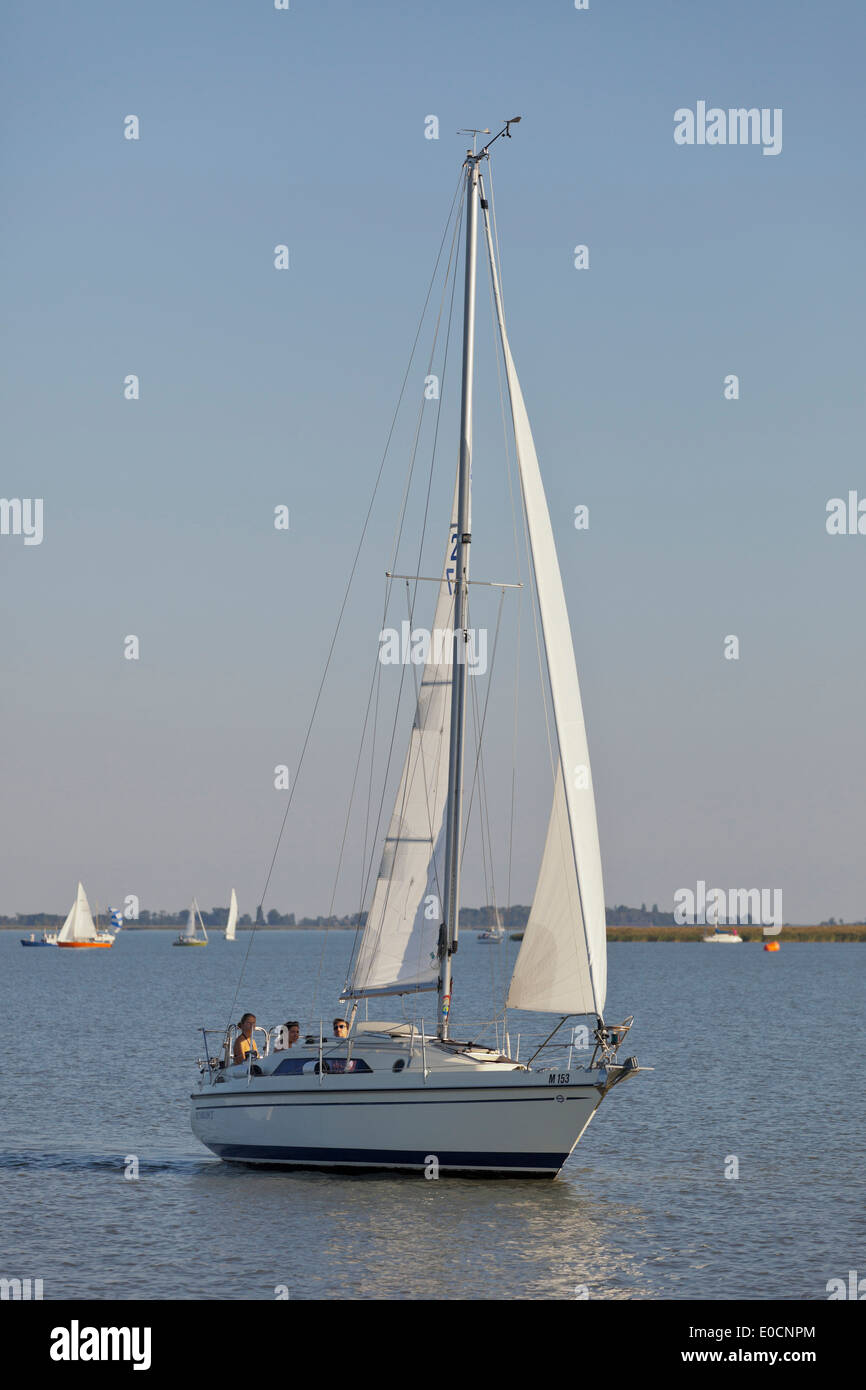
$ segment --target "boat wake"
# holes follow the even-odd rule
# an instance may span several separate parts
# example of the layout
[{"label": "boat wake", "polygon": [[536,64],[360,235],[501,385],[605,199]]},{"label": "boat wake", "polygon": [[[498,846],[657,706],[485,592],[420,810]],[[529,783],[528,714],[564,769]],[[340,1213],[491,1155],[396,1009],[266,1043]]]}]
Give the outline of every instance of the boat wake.
[{"label": "boat wake", "polygon": [[[95,1154],[70,1152],[50,1153],[39,1151],[0,1152],[0,1172],[27,1171],[47,1172],[51,1171],[75,1173],[86,1172],[101,1172],[123,1176],[127,1163],[127,1156],[123,1154]],[[197,1174],[213,1169],[216,1165],[208,1158],[159,1157],[155,1158],[138,1158],[138,1171],[140,1176],[164,1173],[185,1174]]]}]

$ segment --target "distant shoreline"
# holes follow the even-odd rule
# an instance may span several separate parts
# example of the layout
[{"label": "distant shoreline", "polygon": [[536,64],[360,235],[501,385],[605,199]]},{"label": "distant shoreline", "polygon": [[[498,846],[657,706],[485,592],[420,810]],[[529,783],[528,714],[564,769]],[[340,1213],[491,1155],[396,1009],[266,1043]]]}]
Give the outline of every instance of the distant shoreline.
[{"label": "distant shoreline", "polygon": [[[761,927],[740,926],[736,928],[744,943],[770,941],[792,943],[812,941],[817,942],[866,942],[866,924],[842,924],[832,926],[800,925],[784,925],[778,935],[765,937]],[[698,926],[670,927],[651,927],[607,926],[607,941],[684,942],[699,942],[713,930],[710,925]]]},{"label": "distant shoreline", "polygon": [[[866,923],[827,926],[807,925],[785,925],[777,936],[764,938],[761,927],[739,926],[737,930],[744,943],[759,943],[766,939],[787,943],[810,942],[866,942]],[[708,926],[659,927],[608,925],[607,940],[611,942],[699,943],[712,929]],[[328,931],[357,932],[364,928],[342,924],[326,926],[315,924],[297,924],[293,926],[277,925],[258,925],[255,932],[282,933]],[[146,924],[128,923],[122,932],[163,932],[176,934],[183,923],[165,924]],[[36,927],[10,923],[0,923],[0,931],[16,932],[24,936],[57,929],[63,923],[61,918],[56,926]],[[484,928],[463,927],[463,936],[475,935]],[[254,928],[238,926],[238,937],[252,932]],[[223,936],[223,927],[211,927],[212,936]],[[519,940],[523,933],[507,933],[511,940]]]}]

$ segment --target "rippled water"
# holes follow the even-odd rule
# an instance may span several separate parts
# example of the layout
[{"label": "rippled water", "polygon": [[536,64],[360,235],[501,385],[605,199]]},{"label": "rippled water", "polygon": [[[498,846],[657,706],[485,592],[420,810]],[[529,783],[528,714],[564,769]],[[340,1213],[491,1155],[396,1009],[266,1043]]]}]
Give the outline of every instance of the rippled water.
[{"label": "rippled water", "polygon": [[[0,1147],[0,1276],[44,1279],[44,1298],[273,1298],[276,1286],[288,1284],[292,1298],[573,1298],[585,1291],[592,1298],[825,1299],[827,1280],[866,1267],[864,1092],[857,1076],[864,1043],[863,996],[866,948],[856,944],[787,944],[774,956],[757,947],[612,943],[608,1018],[636,1014],[630,1049],[655,1070],[630,1080],[607,1098],[559,1179],[553,1182],[367,1175],[341,1176],[232,1168],[217,1161],[191,1136],[187,1113],[202,1025],[220,1026],[249,1008],[268,1024],[298,1015],[306,1028],[335,1013],[352,939],[349,933],[263,933],[255,936],[241,991],[233,1001],[249,937],[228,946],[218,934],[206,950],[173,950],[170,933],[127,933],[110,952],[23,951],[14,932],[1,932],[0,951],[7,1005]],[[517,946],[483,946],[469,934],[461,940],[453,1020],[488,1018]],[[547,1021],[512,1014],[511,1036]],[[123,1178],[126,1155],[139,1158],[138,1181]],[[739,1161],[738,1179],[723,1176],[730,1155]]]}]

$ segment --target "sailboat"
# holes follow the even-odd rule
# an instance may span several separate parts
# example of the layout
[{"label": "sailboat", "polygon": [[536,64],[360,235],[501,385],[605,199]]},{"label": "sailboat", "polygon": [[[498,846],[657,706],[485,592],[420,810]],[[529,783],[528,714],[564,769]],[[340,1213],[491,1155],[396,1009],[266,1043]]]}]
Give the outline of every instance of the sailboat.
[{"label": "sailboat", "polygon": [[114,941],[114,935],[108,932],[100,932],[94,922],[83,885],[79,881],[75,901],[58,935],[56,943],[59,948],[110,948]]},{"label": "sailboat", "polygon": [[[264,1031],[258,1057],[233,1063],[234,1030],[203,1030],[204,1051],[191,1104],[191,1128],[203,1144],[225,1161],[340,1171],[372,1169],[423,1171],[435,1160],[437,1173],[555,1177],[611,1089],[641,1070],[635,1057],[616,1060],[633,1018],[615,1026],[605,1022],[606,930],[601,862],[586,735],[570,627],[548,508],[526,409],[507,337],[484,168],[495,140],[510,136],[515,117],[479,151],[468,149],[463,167],[465,235],[463,349],[459,462],[442,568],[431,580],[438,588],[433,631],[448,629],[454,642],[444,651],[432,643],[421,679],[409,744],[363,935],[341,998],[351,1007],[348,1037],[326,1039],[322,1026],[289,1053],[271,1047],[272,1035]],[[481,220],[505,371],[531,563],[549,686],[555,771],[550,815],[533,905],[507,994],[507,1007],[555,1016],[553,1026],[522,1061],[505,1030],[493,1048],[451,1030],[452,969],[459,942],[459,910],[464,828],[463,795],[467,665],[464,658],[469,580],[470,499],[477,251]],[[413,996],[426,991],[437,994],[436,1024],[360,1020],[359,1006],[376,997]],[[551,1041],[570,1017],[591,1018],[586,1034],[595,1040],[589,1060],[575,1061],[571,1043]]]},{"label": "sailboat", "polygon": [[[720,924],[718,898],[713,906],[707,914],[707,923],[715,928],[712,933],[705,935],[702,939],[703,943],[734,944],[742,944],[743,939],[734,926],[733,930],[723,928]],[[714,915],[710,916],[711,911]]]},{"label": "sailboat", "polygon": [[183,931],[177,936],[172,944],[176,946],[205,946],[208,942],[207,934],[196,900],[193,899],[188,915],[186,924]]},{"label": "sailboat", "polygon": [[477,939],[479,942],[496,944],[505,940],[507,935],[497,912],[497,918],[494,926],[478,933]]},{"label": "sailboat", "polygon": [[232,888],[229,911],[225,932],[225,941],[233,941],[236,939],[236,931],[238,915],[238,904],[235,890]]}]

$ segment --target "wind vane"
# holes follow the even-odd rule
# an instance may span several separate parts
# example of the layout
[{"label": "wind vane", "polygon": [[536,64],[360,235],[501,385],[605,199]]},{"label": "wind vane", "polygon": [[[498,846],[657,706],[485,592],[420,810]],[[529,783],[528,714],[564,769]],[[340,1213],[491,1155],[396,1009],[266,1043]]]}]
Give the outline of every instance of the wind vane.
[{"label": "wind vane", "polygon": [[[510,125],[521,122],[521,115],[506,121],[505,126],[482,149],[480,153],[479,158],[483,156],[494,142],[503,135],[511,139]],[[472,128],[458,131],[459,134],[473,134],[473,147],[471,152],[474,157],[476,152],[477,135],[481,134],[490,135],[489,128],[482,129]]]}]

